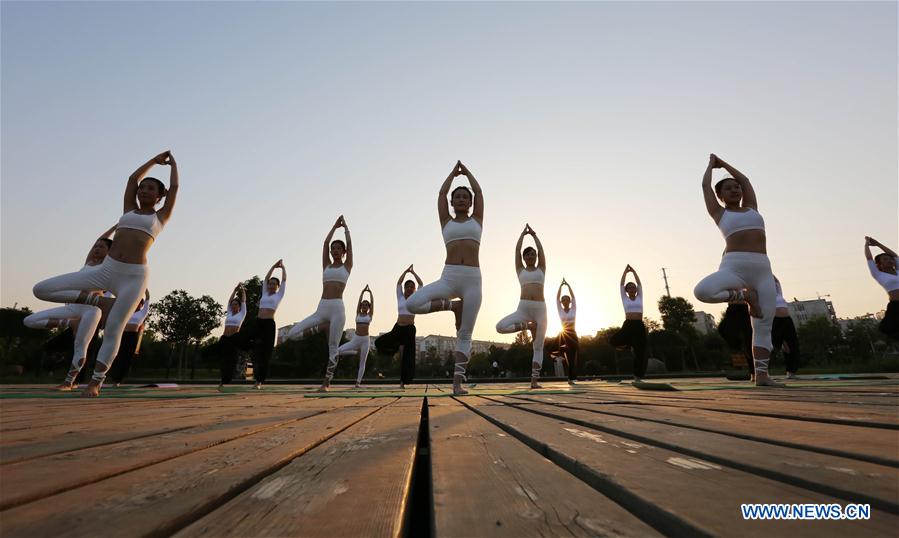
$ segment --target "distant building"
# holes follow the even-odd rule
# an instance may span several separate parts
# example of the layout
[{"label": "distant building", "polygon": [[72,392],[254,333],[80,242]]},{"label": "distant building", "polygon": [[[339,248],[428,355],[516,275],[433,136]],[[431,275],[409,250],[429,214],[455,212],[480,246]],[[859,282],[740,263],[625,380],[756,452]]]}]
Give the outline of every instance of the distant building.
[{"label": "distant building", "polygon": [[832,302],[825,299],[818,298],[818,299],[807,300],[801,301],[796,299],[788,303],[789,313],[799,327],[815,317],[825,317],[838,326],[838,320]]},{"label": "distant building", "polygon": [[[455,350],[456,338],[454,337],[439,335],[429,335],[422,337],[416,337],[416,345],[419,352],[424,353],[433,347],[438,355],[444,355]],[[500,349],[508,349],[510,344],[498,342],[474,340],[472,342],[472,354],[489,352],[490,347],[494,346]]]},{"label": "distant building", "polygon": [[713,315],[702,311],[696,311],[694,319],[693,326],[699,334],[703,335],[713,333],[715,330],[715,319]]}]

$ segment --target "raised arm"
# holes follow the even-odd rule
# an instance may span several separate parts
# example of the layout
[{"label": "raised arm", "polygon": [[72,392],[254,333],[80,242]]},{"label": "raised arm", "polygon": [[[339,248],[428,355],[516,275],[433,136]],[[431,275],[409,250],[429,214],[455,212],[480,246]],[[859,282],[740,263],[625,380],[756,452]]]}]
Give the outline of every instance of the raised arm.
[{"label": "raised arm", "polygon": [[415,272],[414,267],[413,265],[410,265],[409,271],[417,281],[417,285],[419,288],[423,286],[424,285],[423,281],[419,275]]},{"label": "raised arm", "polygon": [[402,289],[404,279],[406,274],[410,272],[412,268],[412,265],[411,265],[403,271],[399,276],[398,280],[397,281],[397,287],[398,289]]},{"label": "raised arm", "polygon": [[642,294],[642,285],[639,277],[636,271],[631,267],[631,271],[634,276],[637,288],[637,292],[638,294]]},{"label": "raised arm", "polygon": [[743,195],[742,206],[745,207],[749,207],[758,210],[756,194],[748,177],[732,166],[719,158],[717,158],[720,167],[724,168],[734,179],[740,183]]},{"label": "raised arm", "polygon": [[484,203],[482,190],[480,185],[468,168],[459,161],[459,167],[461,174],[465,175],[469,181],[474,195],[472,216],[479,224],[483,225],[484,211]]},{"label": "raised arm", "polygon": [[461,162],[457,161],[452,170],[442,184],[438,194],[438,216],[442,227],[452,218],[449,212],[449,206],[448,197],[452,183],[455,177],[461,174],[460,168],[461,166]]},{"label": "raised arm", "polygon": [[371,303],[370,312],[370,317],[373,319],[375,311],[375,302],[374,298],[373,293],[369,286],[367,284],[366,289],[368,290],[370,303]]},{"label": "raised arm", "polygon": [[631,266],[628,264],[625,268],[621,276],[620,282],[620,286],[622,289],[625,285],[627,273],[631,271]]},{"label": "raised arm", "polygon": [[352,270],[353,266],[353,250],[352,241],[349,228],[344,218],[342,222],[344,229],[345,233],[346,245],[346,256],[344,262],[344,264],[348,272]]},{"label": "raised arm", "polygon": [[165,151],[155,156],[141,166],[131,174],[128,180],[124,196],[124,208],[123,212],[126,213],[139,208],[136,198],[139,183],[147,174],[152,167],[156,165],[165,165],[170,155],[170,151]]},{"label": "raised arm", "polygon": [[714,168],[718,167],[718,159],[714,154],[710,154],[709,162],[706,170],[703,176],[702,185],[703,194],[707,211],[712,218],[717,222],[722,216],[724,209],[719,202],[712,186],[712,172]]},{"label": "raised arm", "polygon": [[557,291],[556,299],[557,307],[559,310],[562,306],[561,301],[562,290],[565,285],[565,282],[563,277],[563,280],[559,287]]},{"label": "raised arm", "polygon": [[114,233],[117,228],[117,223],[116,223],[97,238],[100,239],[111,239]]},{"label": "raised arm", "polygon": [[546,262],[544,249],[542,244],[540,240],[535,231],[531,228],[531,234],[535,242],[537,248],[538,260],[538,266],[545,274],[546,270]]},{"label": "raised arm", "polygon": [[241,293],[241,306],[240,313],[245,315],[247,311],[247,301],[246,292],[245,288],[241,282],[239,285]]},{"label": "raised arm", "polygon": [[522,261],[522,249],[524,238],[528,233],[529,227],[526,225],[524,229],[521,233],[515,247],[515,262],[516,274],[518,274],[524,269],[524,265]]},{"label": "raised arm", "polygon": [[342,226],[343,216],[341,215],[337,219],[324,240],[322,255],[322,268],[324,269],[329,266],[331,262],[330,253],[330,245],[334,234],[337,229]]},{"label": "raised arm", "polygon": [[571,301],[571,309],[575,309],[576,311],[576,300],[575,295],[572,288],[569,283],[565,282],[565,284],[568,288]]},{"label": "raised arm", "polygon": [[897,254],[895,252],[878,241],[872,238],[871,240],[873,245],[878,247],[885,253],[893,258],[897,258]]},{"label": "raised arm", "polygon": [[179,176],[177,164],[172,153],[169,151],[167,164],[170,166],[170,175],[169,186],[166,193],[165,201],[162,208],[157,211],[157,216],[164,225],[170,218],[176,202],[179,184]]},{"label": "raised arm", "polygon": [[268,271],[262,283],[261,291],[263,295],[268,296],[267,287],[268,281],[272,278],[273,272],[282,264],[282,260],[277,260]]}]

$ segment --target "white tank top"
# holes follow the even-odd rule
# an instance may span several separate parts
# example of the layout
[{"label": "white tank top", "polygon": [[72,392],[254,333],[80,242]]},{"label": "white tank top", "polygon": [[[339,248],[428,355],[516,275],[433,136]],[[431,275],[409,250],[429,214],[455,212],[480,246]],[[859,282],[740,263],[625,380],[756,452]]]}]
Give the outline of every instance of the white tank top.
[{"label": "white tank top", "polygon": [[784,308],[788,309],[788,304],[785,300],[783,294],[781,284],[777,281],[775,281],[776,297],[776,308]]},{"label": "white tank top", "polygon": [[623,285],[620,289],[621,294],[621,298],[625,313],[637,313],[642,314],[643,312],[642,289],[638,287],[636,296],[632,301],[627,294]]},{"label": "white tank top", "polygon": [[409,315],[413,315],[408,309],[406,305],[407,299],[404,295],[402,286],[397,286],[397,305],[398,315],[405,316]]},{"label": "white tank top", "polygon": [[543,285],[545,280],[545,275],[542,269],[537,268],[533,270],[524,269],[519,272],[518,277],[520,284],[522,287],[528,284],[538,284]]},{"label": "white tank top", "polygon": [[149,302],[144,299],[144,304],[142,308],[131,315],[128,321],[127,325],[139,325],[143,323],[147,316],[149,311]]},{"label": "white tank top", "polygon": [[470,218],[465,221],[458,222],[452,219],[445,224],[442,230],[442,233],[445,244],[455,241],[464,240],[473,240],[480,243],[482,232],[482,227],[474,218]]},{"label": "white tank top", "polygon": [[726,238],[735,233],[742,231],[756,229],[764,231],[765,227],[764,220],[760,214],[753,208],[749,208],[745,211],[733,211],[725,209],[720,219],[717,224],[723,236]]},{"label": "white tank top", "polygon": [[336,267],[328,266],[323,270],[323,282],[337,282],[345,284],[347,283],[349,276],[349,272],[344,264]]},{"label": "white tank top", "polygon": [[267,284],[263,283],[262,292],[259,303],[259,309],[266,309],[277,310],[280,303],[283,298],[286,286],[286,282],[281,284],[277,292],[273,294],[268,294],[267,288]]},{"label": "white tank top", "polygon": [[357,314],[357,315],[355,320],[356,324],[370,324],[372,319],[373,318],[369,315],[365,315]]},{"label": "white tank top", "polygon": [[[896,275],[881,271],[873,260],[867,260],[869,270],[873,278],[882,286],[885,291],[890,292],[899,289],[899,274]],[[897,266],[899,266],[899,259],[897,259]]]},{"label": "white tank top", "polygon": [[572,301],[569,306],[569,310],[566,312],[560,303],[557,305],[558,313],[559,317],[562,322],[570,323],[574,323],[576,319],[576,306],[574,301]]},{"label": "white tank top", "polygon": [[240,327],[244,321],[247,311],[245,302],[241,302],[241,307],[239,311],[235,314],[229,309],[226,314],[225,323],[224,322],[225,327]]},{"label": "white tank top", "polygon": [[149,214],[139,214],[134,211],[130,211],[122,215],[117,225],[117,229],[133,229],[141,231],[149,235],[155,239],[163,228],[163,223],[159,220],[155,211]]}]

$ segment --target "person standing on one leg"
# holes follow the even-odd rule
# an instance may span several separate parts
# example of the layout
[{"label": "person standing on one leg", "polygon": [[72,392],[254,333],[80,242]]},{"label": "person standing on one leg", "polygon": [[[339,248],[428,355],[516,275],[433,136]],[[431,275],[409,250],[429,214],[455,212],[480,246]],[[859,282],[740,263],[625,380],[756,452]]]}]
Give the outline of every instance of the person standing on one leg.
[{"label": "person standing on one leg", "polygon": [[[371,339],[369,335],[369,329],[374,313],[374,298],[369,286],[367,284],[360,294],[357,304],[355,323],[356,323],[355,333],[352,339],[338,348],[338,356],[359,354],[359,366],[355,388],[360,388],[365,371],[365,367],[371,344]],[[365,292],[369,293],[369,300],[364,300]]]},{"label": "person standing on one leg", "polygon": [[[453,381],[454,395],[468,394],[461,384],[465,379],[466,367],[471,357],[472,333],[482,301],[482,284],[479,257],[480,242],[483,229],[484,199],[480,185],[465,165],[458,160],[451,173],[443,182],[438,194],[438,213],[446,250],[445,265],[440,280],[422,287],[406,300],[408,308],[413,315],[450,310],[455,314],[457,335]],[[461,175],[466,176],[472,188],[460,186],[449,192],[454,178]],[[451,198],[455,216],[450,216],[447,195]]]},{"label": "person standing on one leg", "polygon": [[[391,330],[375,339],[375,346],[379,354],[391,356],[399,352],[401,356],[401,380],[400,389],[404,391],[405,385],[413,382],[415,371],[416,342],[415,344],[416,330],[414,323],[415,317],[407,308],[407,300],[416,290],[416,282],[419,288],[424,284],[411,265],[399,276],[396,287],[398,316],[395,324]],[[403,282],[406,274],[412,275],[416,281],[409,279]]]},{"label": "person standing on one leg", "polygon": [[[889,300],[884,317],[879,325],[879,330],[892,339],[899,340],[899,271],[897,267],[899,260],[896,253],[875,239],[865,236],[865,254],[871,275],[883,288],[887,292]],[[871,253],[870,246],[877,247],[883,251],[875,257]]]},{"label": "person standing on one leg", "polygon": [[[568,385],[575,385],[577,379],[578,365],[578,354],[579,342],[575,327],[576,323],[576,313],[577,309],[575,295],[569,283],[563,278],[558,290],[556,300],[558,314],[562,324],[562,330],[559,335],[560,353],[568,367]],[[562,295],[563,286],[568,288],[568,295]]]},{"label": "person standing on one leg", "polygon": [[223,389],[225,385],[232,382],[238,356],[238,347],[236,340],[247,313],[247,306],[246,293],[243,283],[238,283],[229,298],[223,333],[218,343],[219,354],[221,362],[220,367],[221,378],[219,390]]},{"label": "person standing on one leg", "polygon": [[[768,376],[768,364],[773,346],[771,333],[776,305],[776,292],[774,279],[766,248],[766,234],[764,220],[758,211],[758,204],[755,191],[748,177],[712,153],[702,181],[702,187],[707,210],[721,231],[727,245],[718,271],[702,279],[695,287],[694,294],[699,301],[710,303],[746,301],[749,306],[753,330],[753,358],[755,370],[755,385],[760,386],[784,387]],[[716,168],[723,168],[733,176],[721,180],[712,188],[712,171]]]},{"label": "person standing on one leg", "polygon": [[[647,366],[646,337],[647,333],[643,318],[643,294],[641,282],[635,270],[628,263],[621,277],[620,287],[621,298],[625,313],[625,320],[622,328],[611,337],[610,342],[614,347],[628,346],[632,347],[634,354],[633,374],[635,381],[643,381]],[[625,284],[627,273],[632,273],[635,281]]]},{"label": "person standing on one leg", "polygon": [[780,281],[775,276],[776,294],[776,307],[772,330],[772,341],[774,350],[782,349],[783,350],[788,380],[796,377],[798,371],[800,359],[799,350],[799,343],[795,325],[790,315],[788,305],[784,298]]}]

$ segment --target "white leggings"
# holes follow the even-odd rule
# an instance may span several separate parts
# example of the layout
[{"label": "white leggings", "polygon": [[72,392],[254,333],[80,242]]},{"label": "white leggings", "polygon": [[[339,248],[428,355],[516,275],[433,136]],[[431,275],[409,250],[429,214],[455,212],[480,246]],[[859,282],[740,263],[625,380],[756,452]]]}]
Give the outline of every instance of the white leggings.
[{"label": "white leggings", "polygon": [[46,328],[48,321],[52,319],[69,321],[76,320],[78,325],[74,338],[74,346],[71,366],[65,381],[70,384],[74,381],[84,364],[87,354],[87,349],[101,319],[101,312],[99,308],[90,305],[74,304],[68,304],[64,306],[40,311],[29,315],[23,321],[24,325],[30,328],[39,329]]},{"label": "white leggings", "polygon": [[359,354],[360,357],[358,373],[356,383],[360,384],[364,375],[366,362],[369,352],[371,344],[370,336],[354,335],[353,339],[345,343],[338,348],[338,355],[352,355]]},{"label": "white leggings", "polygon": [[[766,348],[769,352],[773,349],[771,333],[776,307],[776,289],[769,259],[766,254],[747,252],[728,252],[723,256],[718,271],[702,279],[695,287],[694,294],[698,300],[708,303],[718,303],[727,302],[733,298],[732,291],[747,288],[754,289],[758,294],[758,300],[762,314],[761,318],[751,317],[753,332],[753,347]],[[756,370],[767,372],[768,359],[754,360]]]},{"label": "white leggings", "polygon": [[287,339],[301,339],[305,331],[325,323],[329,324],[328,331],[329,362],[326,371],[326,379],[331,380],[338,361],[338,351],[345,324],[345,311],[343,299],[321,299],[315,312],[311,315],[294,325],[290,330]]},{"label": "white leggings", "polygon": [[118,351],[123,331],[127,322],[146,290],[149,277],[148,265],[123,263],[107,256],[101,264],[85,268],[80,271],[53,277],[40,282],[34,286],[33,293],[39,299],[52,302],[74,303],[82,291],[107,290],[116,296],[115,301],[107,316],[104,332],[103,342],[97,357],[97,361],[92,378],[94,381],[102,383]]},{"label": "white leggings", "polygon": [[473,330],[481,304],[482,296],[482,284],[480,268],[461,265],[445,265],[439,280],[420,288],[407,299],[406,304],[408,311],[414,314],[423,314],[431,312],[431,302],[435,300],[445,300],[444,308],[439,308],[432,311],[450,310],[450,300],[461,299],[463,303],[460,327],[457,331],[456,351],[464,355],[466,360],[455,364],[455,374],[465,376],[465,367],[471,355],[472,339]]},{"label": "white leggings", "polygon": [[[533,357],[532,362],[542,366],[543,358],[543,349],[547,326],[547,309],[544,301],[522,300],[519,303],[517,310],[499,321],[496,326],[496,331],[502,334],[515,333],[526,329],[529,322],[536,322],[536,330],[533,336]],[[537,377],[540,372],[540,367],[532,367],[532,376]]]}]

